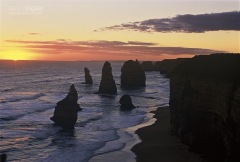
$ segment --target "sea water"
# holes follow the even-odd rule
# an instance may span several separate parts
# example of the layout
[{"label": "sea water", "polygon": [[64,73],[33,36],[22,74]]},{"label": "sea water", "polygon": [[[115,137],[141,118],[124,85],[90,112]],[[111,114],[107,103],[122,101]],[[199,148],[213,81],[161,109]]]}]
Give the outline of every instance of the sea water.
[{"label": "sea water", "polygon": [[[169,99],[169,80],[158,72],[146,72],[146,87],[128,90],[120,87],[121,68],[124,62],[111,62],[113,75],[118,90],[117,95],[107,95],[95,94],[98,90],[101,79],[101,72],[104,62],[52,62],[30,61],[0,61],[0,153],[6,153],[9,161],[20,161],[27,162],[31,161],[74,162],[99,161],[134,161],[134,153],[131,152],[131,147],[139,141],[134,131],[141,123],[143,125],[151,119],[150,111],[162,106],[168,105]],[[53,114],[56,103],[64,98],[67,94],[71,84],[74,84],[78,92],[79,96],[78,102],[83,110],[78,113],[78,119],[74,130],[68,131],[54,125],[50,118]],[[132,98],[133,104],[138,107],[131,111],[120,111],[119,99],[124,94],[129,94]],[[93,85],[81,84],[85,81],[84,74],[84,67],[88,67],[93,79]]]}]

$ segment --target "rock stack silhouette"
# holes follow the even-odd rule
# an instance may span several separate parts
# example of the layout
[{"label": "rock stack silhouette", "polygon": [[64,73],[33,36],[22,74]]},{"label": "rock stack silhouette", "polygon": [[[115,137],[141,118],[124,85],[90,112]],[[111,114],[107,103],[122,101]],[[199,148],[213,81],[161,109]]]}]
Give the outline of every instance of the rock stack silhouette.
[{"label": "rock stack silhouette", "polygon": [[84,67],[85,77],[85,84],[93,84],[93,83],[92,76],[91,78],[90,72],[88,68]]},{"label": "rock stack silhouette", "polygon": [[115,82],[113,78],[112,72],[112,68],[110,63],[107,60],[104,64],[104,65],[102,69],[102,78],[99,89],[99,93],[106,94],[116,94],[117,92],[117,90]]},{"label": "rock stack silhouette", "polygon": [[121,104],[121,110],[130,110],[136,107],[132,104],[132,102],[131,97],[128,95],[123,95],[120,99],[119,103]]},{"label": "rock stack silhouette", "polygon": [[121,69],[121,87],[129,87],[129,88],[133,86],[145,86],[146,78],[145,73],[141,67],[140,63],[136,60],[137,61],[129,60],[125,62]]},{"label": "rock stack silhouette", "polygon": [[56,108],[55,106],[54,116],[50,118],[51,120],[55,122],[55,125],[57,125],[67,129],[73,129],[76,123],[78,117],[77,115],[78,111],[80,111],[82,110],[77,102],[78,100],[78,94],[76,90],[74,85],[71,85],[68,95],[62,100],[58,102]]}]

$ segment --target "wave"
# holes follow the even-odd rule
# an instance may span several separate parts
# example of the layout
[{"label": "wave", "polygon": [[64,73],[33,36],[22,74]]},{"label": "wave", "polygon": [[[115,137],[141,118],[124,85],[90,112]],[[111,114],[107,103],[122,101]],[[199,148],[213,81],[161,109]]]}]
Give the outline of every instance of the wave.
[{"label": "wave", "polygon": [[45,83],[54,81],[56,80],[49,79],[45,79],[47,80],[35,81],[31,83],[37,83],[41,82]]},{"label": "wave", "polygon": [[8,78],[12,78],[21,77],[32,76],[36,74],[33,73],[23,73],[19,74],[13,74],[15,75],[11,74],[5,75],[2,77]]},{"label": "wave", "polygon": [[126,144],[125,143],[121,143],[118,141],[111,141],[107,142],[101,149],[95,151],[94,155],[96,156],[104,154],[109,153],[120,150],[124,148]]},{"label": "wave", "polygon": [[0,103],[15,102],[17,102],[23,100],[34,100],[39,98],[43,96],[44,96],[46,95],[42,93],[38,93],[36,94],[35,94],[31,96],[20,96],[8,97],[4,99],[0,99]]},{"label": "wave", "polygon": [[5,93],[13,91],[17,88],[13,86],[7,87],[9,86],[1,86],[0,89],[0,93]]},{"label": "wave", "polygon": [[0,121],[6,121],[4,122],[8,121],[12,121],[17,120],[20,118],[24,117],[24,116],[36,113],[41,113],[46,111],[50,109],[53,109],[53,107],[54,106],[50,105],[49,106],[37,108],[35,109],[29,109],[32,111],[24,112],[20,113],[22,114],[17,114],[13,115],[5,116],[0,117]]},{"label": "wave", "polygon": [[0,103],[6,103],[6,100],[4,99],[0,99]]},{"label": "wave", "polygon": [[12,90],[12,88],[9,88],[2,90],[2,92],[8,92]]},{"label": "wave", "polygon": [[166,103],[158,104],[157,103],[156,107],[162,107],[169,106],[169,103],[167,101]]},{"label": "wave", "polygon": [[1,117],[0,120],[1,121],[9,121],[16,120],[21,117],[25,116],[27,114],[19,114],[17,115],[9,116],[5,117]]},{"label": "wave", "polygon": [[139,97],[149,99],[156,99],[156,97],[146,96],[135,95],[131,94],[131,96],[135,97]]},{"label": "wave", "polygon": [[99,120],[103,118],[103,116],[99,115],[98,116],[91,118],[87,119],[87,120],[76,123],[77,128],[79,125],[79,127],[83,127],[89,123],[93,121],[95,121]]},{"label": "wave", "polygon": [[72,79],[72,77],[62,77],[54,76],[56,77],[51,76],[51,78],[47,77],[47,78],[40,80],[35,80],[30,82],[33,83],[45,83],[57,81],[59,82],[59,81]]}]

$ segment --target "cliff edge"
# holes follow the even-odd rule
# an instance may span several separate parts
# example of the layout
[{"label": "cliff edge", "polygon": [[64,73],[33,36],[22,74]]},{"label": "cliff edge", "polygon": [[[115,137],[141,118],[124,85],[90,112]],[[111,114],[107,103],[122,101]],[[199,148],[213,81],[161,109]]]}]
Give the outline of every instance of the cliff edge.
[{"label": "cliff edge", "polygon": [[183,142],[189,145],[191,150],[204,154],[204,157],[209,160],[207,161],[226,162],[240,161],[240,79],[240,54],[211,54],[213,55],[201,56],[196,56],[181,63],[175,68],[170,77],[170,120],[173,133],[179,136]]},{"label": "cliff edge", "polygon": [[161,74],[166,74],[167,77],[171,76],[170,75],[178,65],[186,60],[188,60],[188,58],[179,58],[175,59],[166,59],[161,61],[157,61],[155,64],[155,70],[160,71]]}]

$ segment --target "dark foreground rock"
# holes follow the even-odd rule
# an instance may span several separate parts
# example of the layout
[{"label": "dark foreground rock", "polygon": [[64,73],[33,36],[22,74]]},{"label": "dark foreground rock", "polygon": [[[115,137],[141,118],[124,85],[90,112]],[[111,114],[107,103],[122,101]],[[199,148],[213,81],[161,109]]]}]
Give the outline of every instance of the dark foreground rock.
[{"label": "dark foreground rock", "polygon": [[0,161],[1,162],[6,162],[7,158],[7,155],[5,154],[1,154]]},{"label": "dark foreground rock", "polygon": [[112,72],[112,68],[110,63],[106,61],[104,64],[103,68],[102,69],[102,78],[99,89],[99,93],[106,94],[116,94],[117,92],[117,90],[115,82],[113,78]]},{"label": "dark foreground rock", "polygon": [[54,120],[55,125],[57,125],[67,129],[73,129],[75,125],[76,124],[78,111],[80,111],[82,110],[77,102],[78,100],[78,94],[74,86],[75,85],[71,85],[68,95],[62,100],[58,102],[56,108],[55,106],[54,116],[50,118],[53,122]]},{"label": "dark foreground rock", "polygon": [[170,117],[169,108],[167,107],[161,107],[152,113],[156,114],[153,117],[157,119],[154,124],[144,127],[140,128],[135,132],[139,137],[141,140],[141,142],[133,146],[132,150],[136,155],[136,162],[203,162],[199,155],[192,153],[194,152],[187,151],[188,147],[183,144],[181,144],[179,139],[176,137],[171,135],[170,128],[171,127],[169,121]]},{"label": "dark foreground rock", "polygon": [[124,95],[120,98],[119,102],[121,105],[121,110],[130,110],[136,107],[132,104],[132,102],[131,97],[128,95]]},{"label": "dark foreground rock", "polygon": [[156,71],[160,71],[161,74],[166,74],[167,77],[169,77],[172,71],[182,62],[188,59],[186,58],[180,58],[176,59],[166,59],[161,61],[157,61],[154,66]]},{"label": "dark foreground rock", "polygon": [[145,86],[146,78],[145,73],[142,68],[140,64],[136,59],[136,61],[130,60],[125,62],[121,69],[121,86],[124,87],[141,86]]},{"label": "dark foreground rock", "polygon": [[88,68],[84,67],[85,77],[85,84],[93,84],[93,83],[92,76],[91,78],[90,72]]},{"label": "dark foreground rock", "polygon": [[203,153],[209,161],[218,162],[233,162],[240,161],[240,82],[240,54],[213,54],[215,55],[203,56],[197,56],[182,63],[172,72],[170,80],[170,101],[171,121],[172,131],[180,137],[184,143],[188,144],[193,151]]},{"label": "dark foreground rock", "polygon": [[143,61],[141,65],[142,69],[145,71],[154,71],[155,69],[154,65],[152,61]]}]

